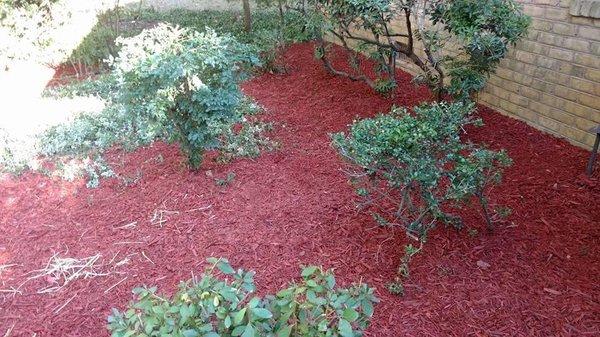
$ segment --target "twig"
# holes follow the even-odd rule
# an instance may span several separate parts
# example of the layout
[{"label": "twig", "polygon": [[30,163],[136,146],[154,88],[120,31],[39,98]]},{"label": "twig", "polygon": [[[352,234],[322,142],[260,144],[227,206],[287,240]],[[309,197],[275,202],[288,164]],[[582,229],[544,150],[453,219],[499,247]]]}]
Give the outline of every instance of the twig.
[{"label": "twig", "polygon": [[184,211],[187,212],[201,211],[209,209],[213,206],[212,205],[208,205],[208,206],[201,207],[188,210]]},{"label": "twig", "polygon": [[137,224],[137,221],[135,221],[118,227],[115,227],[115,229],[126,229],[135,228]]},{"label": "twig", "polygon": [[104,291],[104,294],[106,294],[111,290],[117,286],[125,281],[128,277],[129,276],[125,276],[124,278],[110,287]]},{"label": "twig", "polygon": [[155,263],[147,256],[146,255],[144,251],[142,251],[142,256],[145,258],[154,265]]},{"label": "twig", "polygon": [[16,324],[17,323],[13,323],[13,324],[6,332],[3,337],[9,337]]},{"label": "twig", "polygon": [[78,294],[76,294],[74,295],[61,306],[53,312],[56,314],[58,314],[60,311],[61,310],[69,304]]}]

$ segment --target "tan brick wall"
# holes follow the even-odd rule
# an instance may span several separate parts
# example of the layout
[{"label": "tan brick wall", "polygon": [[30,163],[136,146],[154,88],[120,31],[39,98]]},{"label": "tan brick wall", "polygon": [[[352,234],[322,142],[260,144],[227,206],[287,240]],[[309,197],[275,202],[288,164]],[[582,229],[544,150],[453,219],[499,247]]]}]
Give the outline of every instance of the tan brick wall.
[{"label": "tan brick wall", "polygon": [[495,75],[492,75],[486,88],[479,96],[480,102],[506,114],[517,117],[538,128],[556,135],[565,137],[574,144],[588,148],[592,145],[594,137],[587,130],[600,123],[600,19],[574,16],[569,13],[572,0],[518,0],[524,5],[524,10],[533,20],[528,36],[511,49],[506,59],[502,61]]}]

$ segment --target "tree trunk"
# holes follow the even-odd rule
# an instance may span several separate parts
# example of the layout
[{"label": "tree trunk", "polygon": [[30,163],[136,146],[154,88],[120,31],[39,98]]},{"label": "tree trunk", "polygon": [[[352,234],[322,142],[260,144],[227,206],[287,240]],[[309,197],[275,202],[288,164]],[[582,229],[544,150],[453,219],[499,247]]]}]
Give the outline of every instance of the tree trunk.
[{"label": "tree trunk", "polygon": [[252,24],[251,23],[251,18],[250,5],[249,0],[242,0],[243,4],[244,19],[244,23],[245,31],[250,33]]}]

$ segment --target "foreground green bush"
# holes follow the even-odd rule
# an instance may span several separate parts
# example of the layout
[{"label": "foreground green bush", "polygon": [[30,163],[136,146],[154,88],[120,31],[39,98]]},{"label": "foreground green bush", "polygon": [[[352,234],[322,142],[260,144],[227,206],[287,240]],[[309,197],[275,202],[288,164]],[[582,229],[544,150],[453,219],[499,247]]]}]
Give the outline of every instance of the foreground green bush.
[{"label": "foreground green bush", "polygon": [[389,223],[401,225],[410,233],[419,238],[425,238],[427,231],[435,225],[436,221],[457,225],[461,224],[460,219],[446,211],[450,207],[458,207],[474,198],[480,201],[487,223],[491,228],[493,219],[490,215],[486,194],[489,185],[500,181],[502,169],[512,163],[504,151],[495,152],[461,140],[461,131],[466,125],[481,122],[471,116],[474,104],[452,103],[436,103],[417,106],[412,114],[403,109],[394,108],[391,113],[359,121],[352,125],[349,134],[340,133],[333,136],[333,144],[345,158],[358,169],[352,174],[353,182],[357,184],[359,194],[369,199],[370,203],[381,201],[392,201],[394,206]]},{"label": "foreground green bush", "polygon": [[355,122],[347,134],[341,133],[333,135],[333,144],[344,158],[350,162],[352,167],[349,174],[358,194],[364,198],[364,204],[372,208],[374,217],[381,226],[399,226],[405,229],[409,237],[419,242],[419,247],[406,246],[398,268],[398,277],[389,290],[401,294],[403,290],[400,278],[409,276],[408,267],[411,257],[420,251],[430,229],[440,222],[462,228],[462,219],[450,212],[478,200],[489,230],[502,213],[492,211],[488,201],[487,193],[492,185],[500,182],[503,169],[512,163],[504,151],[492,151],[462,140],[460,136],[465,125],[481,122],[471,116],[473,104],[458,103],[425,104],[417,107],[410,113],[405,109],[392,109],[391,113]]},{"label": "foreground green bush", "polygon": [[[373,290],[364,284],[355,285],[348,288],[337,288],[334,276],[330,271],[325,272],[318,267],[308,267],[303,270],[301,282],[292,284],[275,295],[269,295],[262,298],[251,295],[255,290],[253,279],[254,273],[232,268],[227,260],[210,258],[210,265],[202,275],[187,282],[182,282],[177,292],[171,297],[165,297],[157,294],[157,288],[134,288],[137,298],[124,313],[114,309],[108,320],[108,327],[114,337],[137,336],[157,336],[192,337],[196,336],[215,337],[241,336],[245,337],[260,336],[286,337],[291,336],[337,336],[348,337],[361,336],[373,313],[373,306],[377,301],[373,294]],[[215,275],[216,268],[228,278],[220,278]]]},{"label": "foreground green bush", "polygon": [[220,36],[211,30],[201,33],[162,24],[155,28],[143,31],[140,35],[131,38],[118,40],[120,51],[117,57],[112,61],[117,85],[117,102],[125,108],[133,123],[141,122],[150,124],[144,126],[144,130],[151,133],[150,138],[166,132],[170,139],[179,143],[183,152],[188,156],[191,167],[198,168],[202,161],[204,150],[219,147],[219,137],[237,121],[236,109],[239,105],[242,97],[238,84],[244,74],[244,68],[256,65],[258,61],[251,48],[238,42],[230,36]]}]

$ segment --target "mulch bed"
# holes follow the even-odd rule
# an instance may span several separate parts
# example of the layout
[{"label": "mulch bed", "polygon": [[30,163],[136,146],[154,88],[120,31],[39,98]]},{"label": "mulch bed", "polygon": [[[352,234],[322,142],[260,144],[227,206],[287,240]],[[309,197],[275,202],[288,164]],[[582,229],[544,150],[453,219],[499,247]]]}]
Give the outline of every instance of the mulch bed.
[{"label": "mulch bed", "polygon": [[[67,182],[29,173],[17,178],[4,177],[0,182],[0,266],[0,290],[20,286],[21,294],[0,293],[0,335],[11,329],[11,336],[105,336],[106,317],[112,307],[122,308],[132,298],[131,289],[142,284],[155,285],[167,293],[202,268],[206,256],[228,257],[234,265],[257,271],[256,281],[261,293],[277,289],[299,275],[300,264],[316,264],[335,269],[340,284],[363,280],[376,288],[381,300],[367,336],[579,336],[600,334],[600,184],[598,167],[592,179],[582,176],[588,152],[486,108],[479,109],[486,126],[467,130],[467,138],[497,148],[505,148],[515,163],[506,172],[503,184],[493,190],[493,201],[510,207],[514,213],[490,235],[477,211],[467,209],[461,213],[468,227],[480,230],[478,235],[441,227],[433,232],[423,252],[414,259],[405,297],[390,295],[384,285],[393,278],[405,239],[401,229],[379,228],[371,216],[355,209],[355,194],[341,169],[343,163],[330,145],[329,133],[344,130],[354,119],[387,111],[392,104],[413,105],[428,98],[426,89],[413,87],[407,74],[401,73],[397,97],[390,99],[379,96],[360,83],[328,75],[314,59],[310,43],[292,46],[285,55],[290,71],[285,75],[266,74],[244,84],[244,91],[268,109],[264,117],[276,123],[272,137],[283,143],[280,150],[264,154],[255,160],[243,159],[227,164],[205,163],[202,172],[189,172],[176,146],[159,143],[130,153],[114,150],[107,157],[125,179],[104,179],[99,189],[87,189],[82,182]],[[24,283],[33,271],[44,267],[54,253],[80,258],[101,254],[101,271],[111,272],[106,276],[76,280],[59,291],[46,294],[36,293],[54,281],[43,277]],[[234,171],[235,179],[226,187],[216,186],[214,178],[221,178]]]}]

